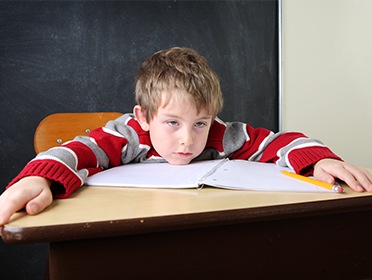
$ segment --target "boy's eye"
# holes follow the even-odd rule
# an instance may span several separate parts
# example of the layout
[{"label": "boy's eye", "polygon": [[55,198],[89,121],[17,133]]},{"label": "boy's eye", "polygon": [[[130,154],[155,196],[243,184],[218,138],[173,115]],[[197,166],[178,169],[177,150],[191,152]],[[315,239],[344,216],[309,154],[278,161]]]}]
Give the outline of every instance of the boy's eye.
[{"label": "boy's eye", "polygon": [[195,123],[195,126],[198,127],[202,127],[208,125],[206,123],[202,122],[199,122]]},{"label": "boy's eye", "polygon": [[167,124],[171,126],[177,126],[178,124],[178,122],[176,121],[168,121]]}]

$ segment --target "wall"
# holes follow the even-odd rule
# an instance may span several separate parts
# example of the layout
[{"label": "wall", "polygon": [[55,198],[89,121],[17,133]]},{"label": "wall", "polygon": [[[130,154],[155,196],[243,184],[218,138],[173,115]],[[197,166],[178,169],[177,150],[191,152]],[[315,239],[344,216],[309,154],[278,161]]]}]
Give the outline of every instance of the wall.
[{"label": "wall", "polygon": [[360,166],[372,167],[372,81],[372,54],[371,50],[372,42],[372,1],[368,0],[283,0],[282,5],[282,61],[283,70],[282,101],[282,129],[287,130],[300,130],[313,137],[319,138],[347,161]]}]

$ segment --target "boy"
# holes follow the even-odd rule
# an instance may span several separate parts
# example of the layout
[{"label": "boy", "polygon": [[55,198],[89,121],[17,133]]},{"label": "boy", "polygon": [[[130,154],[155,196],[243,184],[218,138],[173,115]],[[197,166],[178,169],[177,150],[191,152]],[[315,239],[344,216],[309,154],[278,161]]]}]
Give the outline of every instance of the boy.
[{"label": "boy", "polygon": [[367,172],[345,163],[329,149],[316,140],[308,138],[301,133],[291,132],[274,133],[262,128],[256,129],[244,123],[225,123],[218,119],[217,115],[222,108],[222,96],[218,77],[208,66],[206,60],[193,50],[186,48],[173,48],[155,53],[142,64],[137,75],[136,92],[136,104],[132,114],[127,114],[114,121],[110,121],[105,127],[94,130],[88,137],[76,137],[73,141],[39,154],[33,159],[9,185],[7,189],[0,197],[0,225],[6,223],[14,212],[25,207],[28,214],[37,214],[51,204],[53,197],[64,198],[83,185],[86,177],[107,168],[131,162],[168,162],[172,164],[187,164],[192,161],[224,158],[243,159],[264,162],[274,162],[279,165],[291,167],[296,173],[307,175],[312,174],[319,180],[333,183],[336,177],[344,181],[355,191],[372,191],[372,176]]}]

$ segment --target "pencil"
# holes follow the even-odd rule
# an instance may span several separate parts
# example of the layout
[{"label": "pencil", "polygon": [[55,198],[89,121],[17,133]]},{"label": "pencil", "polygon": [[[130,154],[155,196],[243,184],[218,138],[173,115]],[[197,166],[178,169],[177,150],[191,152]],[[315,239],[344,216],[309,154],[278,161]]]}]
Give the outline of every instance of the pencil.
[{"label": "pencil", "polygon": [[280,171],[285,175],[302,181],[306,182],[322,187],[326,189],[332,190],[338,193],[343,193],[344,191],[342,187],[340,186],[327,183],[319,181],[315,179],[304,176],[291,172],[284,170]]}]

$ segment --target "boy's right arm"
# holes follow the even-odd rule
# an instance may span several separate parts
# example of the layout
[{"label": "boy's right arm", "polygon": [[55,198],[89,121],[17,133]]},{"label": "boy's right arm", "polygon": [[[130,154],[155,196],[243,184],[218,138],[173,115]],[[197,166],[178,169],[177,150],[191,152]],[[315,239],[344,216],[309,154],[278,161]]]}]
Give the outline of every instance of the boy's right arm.
[{"label": "boy's right arm", "polygon": [[[84,184],[86,177],[111,167],[133,161],[138,156],[144,156],[146,153],[146,148],[138,148],[141,146],[138,139],[137,132],[133,127],[139,126],[132,115],[126,114],[114,121],[110,121],[104,128],[99,128],[92,131],[89,136],[78,137],[71,141],[67,142],[61,147],[56,147],[37,155],[37,157],[27,164],[20,174],[10,182],[7,189],[0,197],[0,226],[8,222],[12,214],[23,208],[31,215],[39,213],[52,203],[53,197],[60,198],[66,198],[73,192]],[[51,181],[55,182],[53,195],[50,188]],[[128,123],[134,123],[129,127]]]},{"label": "boy's right arm", "polygon": [[8,222],[11,216],[16,212],[24,208],[28,214],[33,215],[38,213],[42,211],[51,204],[53,200],[53,196],[50,187],[51,183],[50,180],[37,176],[30,176],[24,178],[20,180],[11,187],[4,191],[0,198],[0,226]]}]

